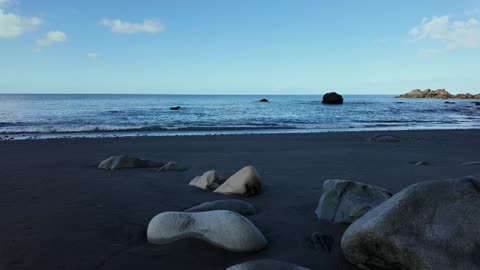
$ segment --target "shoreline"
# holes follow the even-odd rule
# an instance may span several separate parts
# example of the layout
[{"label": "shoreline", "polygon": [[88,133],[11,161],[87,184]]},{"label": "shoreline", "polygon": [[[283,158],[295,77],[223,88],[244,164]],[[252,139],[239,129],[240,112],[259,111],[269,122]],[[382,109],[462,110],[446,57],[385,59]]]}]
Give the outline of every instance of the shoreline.
[{"label": "shoreline", "polygon": [[356,128],[334,129],[272,129],[242,130],[210,131],[164,131],[156,132],[152,131],[146,132],[126,132],[128,131],[101,133],[93,132],[49,133],[22,133],[14,134],[8,133],[4,134],[0,134],[0,142],[5,141],[41,140],[70,139],[103,139],[122,138],[167,137],[184,137],[223,136],[261,135],[278,135],[301,134],[348,133],[379,132],[385,133],[392,132],[425,131],[445,131],[480,130],[480,127],[440,127],[436,126],[431,128],[425,127],[414,127],[408,128],[402,127],[394,128],[390,127],[378,128]]}]

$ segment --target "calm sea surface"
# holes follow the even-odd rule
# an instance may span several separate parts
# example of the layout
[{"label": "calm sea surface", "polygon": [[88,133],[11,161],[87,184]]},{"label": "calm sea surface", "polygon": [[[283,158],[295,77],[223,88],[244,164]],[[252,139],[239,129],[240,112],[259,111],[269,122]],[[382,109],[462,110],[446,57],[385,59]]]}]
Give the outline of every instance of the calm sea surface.
[{"label": "calm sea surface", "polygon": [[[480,128],[480,106],[475,106],[472,100],[449,100],[455,104],[445,104],[446,100],[430,99],[396,99],[391,96],[376,96],[358,95],[344,96],[345,104],[338,106],[321,104],[322,96],[233,96],[187,95],[0,95],[0,138],[34,138],[96,136],[178,135],[245,133],[279,133],[366,130],[439,129]],[[169,110],[173,106],[182,106],[181,110],[175,111]],[[269,98],[269,103],[257,102],[262,98]]]}]

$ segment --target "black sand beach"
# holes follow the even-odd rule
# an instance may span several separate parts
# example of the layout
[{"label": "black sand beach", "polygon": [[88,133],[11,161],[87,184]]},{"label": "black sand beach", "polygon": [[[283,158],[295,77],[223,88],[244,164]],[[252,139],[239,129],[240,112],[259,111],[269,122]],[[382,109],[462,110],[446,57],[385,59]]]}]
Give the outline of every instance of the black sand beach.
[{"label": "black sand beach", "polygon": [[[271,258],[290,262],[313,269],[354,269],[343,258],[339,243],[346,226],[327,224],[318,220],[314,213],[326,179],[338,178],[364,182],[396,192],[409,185],[418,182],[480,174],[480,165],[462,165],[461,162],[480,161],[480,130],[362,132],[309,134],[203,136],[36,140],[30,141],[0,141],[0,210],[2,214],[0,225],[0,269],[184,269],[224,269],[234,264],[254,259]],[[145,238],[146,226],[152,217],[163,211],[180,211],[200,203],[229,197],[201,190],[187,185],[192,178],[210,169],[217,169],[226,176],[247,165],[255,165],[262,178],[263,189],[261,194],[245,199],[261,212],[248,218],[268,237],[268,249],[252,254],[232,253],[212,246],[200,240],[186,239],[162,246],[147,244]],[[189,167],[189,171],[158,173],[153,168],[104,171],[97,169],[98,162],[114,154],[124,154],[162,161],[176,161]],[[307,241],[313,232],[333,235],[335,242],[331,252],[312,249]],[[401,138],[401,142],[374,142],[367,139],[378,134],[391,134]],[[414,166],[419,161],[429,162],[428,166]]]}]

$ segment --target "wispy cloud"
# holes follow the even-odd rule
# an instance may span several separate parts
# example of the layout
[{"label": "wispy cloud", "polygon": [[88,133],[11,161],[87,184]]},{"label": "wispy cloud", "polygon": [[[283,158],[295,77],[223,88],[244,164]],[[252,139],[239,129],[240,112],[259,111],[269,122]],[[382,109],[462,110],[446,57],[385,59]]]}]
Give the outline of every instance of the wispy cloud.
[{"label": "wispy cloud", "polygon": [[17,14],[4,12],[4,9],[12,2],[9,0],[0,0],[0,38],[14,38],[22,35],[27,32],[36,31],[42,23],[41,19],[37,17],[25,17]]},{"label": "wispy cloud", "polygon": [[470,18],[463,21],[452,21],[448,15],[439,17],[425,18],[422,20],[421,24],[411,29],[409,33],[413,42],[426,41],[436,41],[444,44],[441,50],[454,50],[458,48],[475,48],[480,47],[480,22],[474,18]]},{"label": "wispy cloud", "polygon": [[120,34],[125,34],[148,33],[157,33],[165,31],[165,26],[160,22],[156,20],[145,20],[141,23],[124,22],[118,19],[113,20],[107,19],[101,19],[100,24],[104,26],[109,27],[112,32]]},{"label": "wispy cloud", "polygon": [[94,52],[89,52],[91,53],[87,53],[87,58],[91,60],[97,60],[98,58],[98,54]]},{"label": "wispy cloud", "polygon": [[66,42],[67,40],[67,35],[64,33],[60,31],[49,31],[43,38],[38,40],[37,43],[37,45],[43,47],[53,45],[51,44]]}]

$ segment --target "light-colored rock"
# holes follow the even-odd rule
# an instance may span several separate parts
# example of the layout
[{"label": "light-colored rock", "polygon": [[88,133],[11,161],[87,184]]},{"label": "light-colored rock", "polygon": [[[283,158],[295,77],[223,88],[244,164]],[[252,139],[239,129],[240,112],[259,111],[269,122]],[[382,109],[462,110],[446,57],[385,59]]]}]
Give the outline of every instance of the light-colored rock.
[{"label": "light-colored rock", "polygon": [[267,241],[263,235],[254,224],[240,214],[230,211],[218,210],[212,211],[195,213],[175,212],[166,212],[156,215],[150,222],[147,229],[147,238],[150,243],[162,245],[181,239],[191,237],[201,239],[213,245],[235,252],[252,252],[261,250],[267,246]]},{"label": "light-colored rock", "polygon": [[353,223],[344,233],[341,244],[344,254],[348,261],[362,269],[395,269],[416,270],[431,269],[440,270],[463,269],[480,269],[480,177],[468,177],[460,179],[423,182],[409,186]]},{"label": "light-colored rock", "polygon": [[256,213],[256,209],[252,205],[247,202],[241,200],[231,199],[225,200],[219,200],[211,202],[206,202],[188,209],[184,212],[201,212],[217,210],[225,210],[232,211],[238,213],[242,215],[253,215]]},{"label": "light-colored rock", "polygon": [[158,172],[178,171],[184,171],[188,169],[187,167],[177,164],[179,163],[173,162],[168,162],[159,169]]},{"label": "light-colored rock", "polygon": [[231,195],[251,196],[259,193],[261,189],[261,184],[260,179],[256,170],[253,166],[247,166],[238,171],[233,175],[224,183],[213,192]]},{"label": "light-colored rock", "polygon": [[99,164],[98,168],[103,169],[112,170],[128,168],[134,168],[157,167],[161,167],[164,163],[160,162],[145,160],[133,157],[122,155],[116,155],[118,156],[113,156],[103,161]]},{"label": "light-colored rock", "polygon": [[225,180],[224,178],[220,176],[218,172],[214,170],[212,170],[205,172],[202,176],[198,176],[191,180],[189,184],[189,185],[197,187],[206,190],[214,190],[218,188]]},{"label": "light-colored rock", "polygon": [[309,270],[309,269],[293,264],[276,260],[268,259],[263,259],[265,260],[260,260],[250,261],[229,267],[225,270]]},{"label": "light-colored rock", "polygon": [[372,209],[391,197],[391,193],[381,188],[362,183],[351,181],[334,179],[332,180],[326,180],[323,185],[322,195],[315,213],[319,219],[334,223],[350,224]]}]

